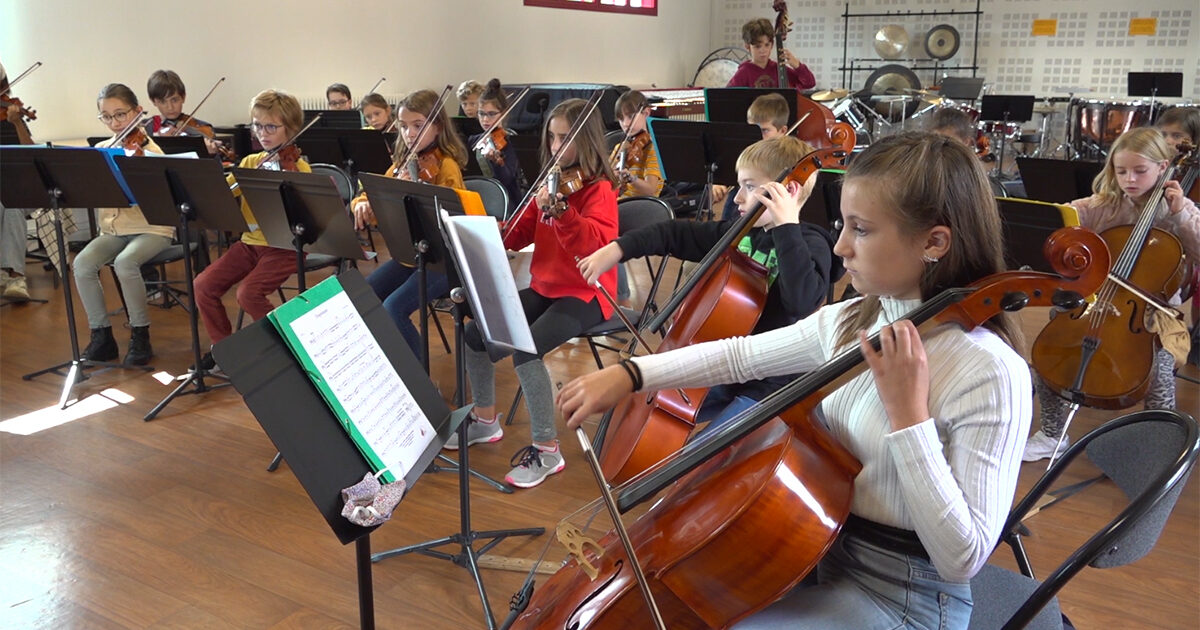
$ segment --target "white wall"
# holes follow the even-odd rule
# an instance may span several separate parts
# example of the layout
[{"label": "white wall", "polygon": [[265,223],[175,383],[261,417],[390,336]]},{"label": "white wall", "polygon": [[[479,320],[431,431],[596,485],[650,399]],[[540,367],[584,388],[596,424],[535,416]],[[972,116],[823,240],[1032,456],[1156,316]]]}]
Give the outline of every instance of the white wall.
[{"label": "white wall", "polygon": [[0,0],[0,56],[11,78],[38,59],[46,64],[16,87],[14,93],[40,114],[31,127],[37,141],[76,139],[107,132],[96,119],[95,96],[107,82],[127,83],[149,107],[144,85],[150,73],[159,68],[175,69],[188,85],[188,111],[220,76],[228,78],[197,116],[220,125],[247,121],[248,102],[260,90],[271,86],[303,96],[322,96],[327,83],[345,82],[359,98],[381,75],[388,78],[379,91],[390,97],[420,88],[437,88],[471,78],[484,82],[493,75],[510,82],[594,82],[682,87],[708,51],[713,0],[664,0],[657,17],[526,7],[521,0],[383,0],[372,2],[305,0],[278,1],[181,0]]},{"label": "white wall", "polygon": [[[1184,76],[1183,96],[1200,101],[1200,4],[1195,0],[1053,0],[982,0],[979,39],[979,73],[993,88],[993,93],[1020,93],[1051,97],[1056,86],[1082,86],[1091,88],[1096,95],[1124,96],[1128,71],[1182,72]],[[844,85],[840,71],[843,61],[843,12],[847,3],[840,0],[788,0],[789,13],[795,25],[787,44],[798,57],[813,67],[818,87],[863,88],[870,72],[860,72]],[[876,57],[871,41],[880,26],[897,23],[914,35],[940,23],[949,23],[961,32],[964,42],[953,62],[969,66],[974,39],[974,16],[894,17],[852,19],[849,32],[849,57]],[[752,17],[774,17],[770,0],[714,0],[710,47],[741,46],[740,27]],[[974,11],[975,0],[850,0],[850,13],[872,13],[916,11]],[[1157,17],[1158,29],[1156,36],[1128,36],[1130,17]],[[1049,38],[1031,36],[1032,19],[1057,18],[1058,34]],[[928,85],[932,82],[931,72],[917,72],[920,79]]]}]

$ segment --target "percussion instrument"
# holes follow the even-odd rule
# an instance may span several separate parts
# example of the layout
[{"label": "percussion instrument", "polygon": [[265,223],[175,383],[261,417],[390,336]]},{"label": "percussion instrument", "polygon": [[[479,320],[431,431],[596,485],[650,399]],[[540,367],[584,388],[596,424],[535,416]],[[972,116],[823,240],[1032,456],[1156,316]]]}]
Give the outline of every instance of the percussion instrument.
[{"label": "percussion instrument", "polygon": [[1073,98],[1068,108],[1068,135],[1071,147],[1081,155],[1096,158],[1104,158],[1118,136],[1132,128],[1151,124],[1154,117],[1150,102],[1137,99],[1091,99]]},{"label": "percussion instrument", "polygon": [[740,47],[724,47],[709,53],[699,65],[689,87],[704,88],[710,87],[717,88],[726,87],[737,70],[740,63],[749,59],[749,55],[745,49]]},{"label": "percussion instrument", "polygon": [[881,59],[893,60],[902,58],[910,43],[910,39],[907,31],[903,26],[892,24],[881,27],[876,33],[873,39],[873,47]]},{"label": "percussion instrument", "polygon": [[950,59],[958,52],[961,41],[961,35],[956,28],[948,24],[940,24],[927,31],[921,39],[925,54],[931,59],[943,61]]}]

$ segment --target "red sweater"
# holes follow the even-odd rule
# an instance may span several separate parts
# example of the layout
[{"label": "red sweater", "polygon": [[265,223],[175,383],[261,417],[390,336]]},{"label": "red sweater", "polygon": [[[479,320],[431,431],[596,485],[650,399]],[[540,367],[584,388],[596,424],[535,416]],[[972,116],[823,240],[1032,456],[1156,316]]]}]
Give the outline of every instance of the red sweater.
[{"label": "red sweater", "polygon": [[[612,307],[596,288],[586,284],[574,258],[586,257],[618,237],[617,198],[610,181],[599,178],[566,198],[568,208],[559,218],[545,220],[534,199],[503,241],[507,249],[520,250],[532,242],[535,246],[531,262],[531,289],[548,298],[574,297],[587,302],[597,299],[605,318],[612,316]],[[617,271],[615,267],[600,277],[600,282],[612,296],[616,297]]]},{"label": "red sweater", "polygon": [[[737,70],[726,87],[776,88],[778,84],[777,61],[769,60],[765,68],[760,68],[751,61],[747,60],[739,65]],[[809,89],[816,85],[815,77],[806,65],[801,62],[798,68],[787,67],[787,73],[791,86],[800,89]]]}]

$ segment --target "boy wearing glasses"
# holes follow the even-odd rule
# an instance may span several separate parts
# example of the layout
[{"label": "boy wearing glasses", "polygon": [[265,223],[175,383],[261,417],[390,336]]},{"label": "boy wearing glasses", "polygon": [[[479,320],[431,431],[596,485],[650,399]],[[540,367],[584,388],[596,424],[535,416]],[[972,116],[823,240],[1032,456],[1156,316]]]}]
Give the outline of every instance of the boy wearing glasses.
[{"label": "boy wearing glasses", "polygon": [[350,90],[346,85],[339,83],[333,83],[327,87],[326,91],[327,107],[328,110],[349,110],[353,109],[353,103]]},{"label": "boy wearing glasses", "polygon": [[[276,291],[287,278],[297,270],[294,250],[269,247],[246,200],[241,197],[241,210],[250,230],[246,233],[195,279],[196,303],[209,338],[215,344],[232,334],[231,323],[220,299],[236,283],[240,282],[236,295],[238,305],[254,319],[262,319],[274,308],[267,296]],[[308,163],[301,159],[281,164],[277,154],[264,163],[270,151],[284,145],[303,127],[303,113],[298,100],[292,95],[274,90],[266,90],[258,94],[251,103],[252,131],[265,151],[247,156],[241,160],[239,167],[247,169],[284,170],[311,172]],[[215,365],[210,353],[206,353],[201,362],[203,369],[212,369]],[[228,180],[231,185],[236,181],[230,175]]]}]

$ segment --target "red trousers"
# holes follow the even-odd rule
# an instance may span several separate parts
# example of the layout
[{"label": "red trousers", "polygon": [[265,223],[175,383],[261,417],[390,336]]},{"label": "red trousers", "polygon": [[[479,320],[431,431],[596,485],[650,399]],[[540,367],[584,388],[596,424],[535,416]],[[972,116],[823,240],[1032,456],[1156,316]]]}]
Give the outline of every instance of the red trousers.
[{"label": "red trousers", "polygon": [[286,279],[297,271],[295,251],[264,246],[248,245],[238,240],[195,279],[195,302],[211,342],[215,344],[232,334],[232,325],[220,298],[234,285],[241,281],[236,292],[236,299],[239,306],[256,321],[264,317],[275,307],[266,296],[278,289]]}]

